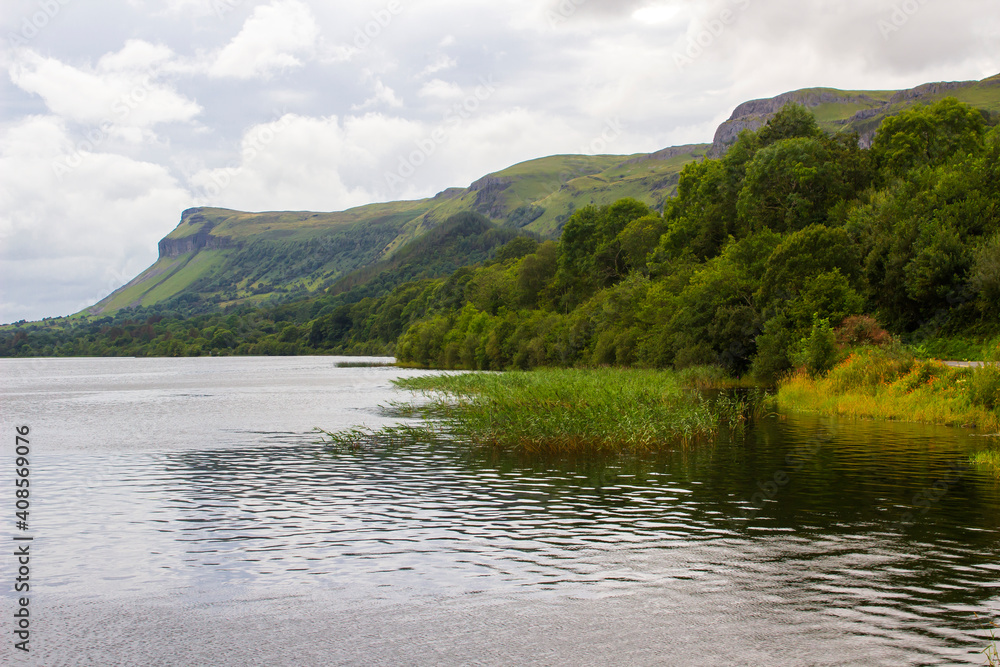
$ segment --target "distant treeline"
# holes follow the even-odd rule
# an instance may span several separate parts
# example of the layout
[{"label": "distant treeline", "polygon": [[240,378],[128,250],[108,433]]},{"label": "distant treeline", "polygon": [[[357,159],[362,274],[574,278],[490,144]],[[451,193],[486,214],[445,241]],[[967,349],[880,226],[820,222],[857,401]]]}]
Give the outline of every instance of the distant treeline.
[{"label": "distant treeline", "polygon": [[402,362],[444,368],[508,369],[540,366],[615,365],[672,368],[706,364],[767,379],[799,364],[821,367],[829,362],[831,341],[878,342],[888,339],[887,332],[920,340],[945,335],[984,339],[1000,334],[1000,128],[990,127],[980,112],[949,98],[884,120],[871,148],[861,149],[856,135],[826,135],[803,106],[788,105],[758,132],[744,132],[724,157],[690,164],[681,172],[677,198],[668,201],[662,214],[629,198],[605,207],[579,209],[565,224],[559,242],[495,236],[476,265],[421,272],[453,239],[490,233],[483,220],[478,227],[466,218],[380,270],[353,277],[347,292],[265,309],[184,318],[169,313],[123,312],[96,322],[25,325],[0,334],[0,355],[394,353]]}]

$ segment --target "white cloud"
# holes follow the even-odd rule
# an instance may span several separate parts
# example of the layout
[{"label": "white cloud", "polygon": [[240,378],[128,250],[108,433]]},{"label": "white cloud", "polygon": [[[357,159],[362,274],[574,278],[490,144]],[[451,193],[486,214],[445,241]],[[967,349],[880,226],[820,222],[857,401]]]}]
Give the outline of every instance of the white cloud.
[{"label": "white cloud", "polygon": [[439,54],[420,74],[420,76],[425,76],[437,73],[449,69],[455,68],[458,64],[457,60],[448,56],[445,54]]},{"label": "white cloud", "polygon": [[90,305],[131,279],[156,259],[156,242],[175,225],[181,211],[191,202],[190,196],[162,166],[107,153],[83,153],[80,162],[69,171],[57,172],[53,167],[75,153],[63,121],[50,116],[32,116],[6,128],[0,136],[0,172],[3,184],[0,200],[0,321],[70,314]]},{"label": "white cloud", "polygon": [[278,71],[299,67],[304,64],[298,57],[310,54],[315,50],[320,31],[310,7],[299,0],[275,0],[270,4],[256,7],[252,15],[247,19],[238,35],[218,53],[207,71],[214,77],[232,77],[242,79],[271,76]]},{"label": "white cloud", "polygon": [[[385,0],[327,3],[316,0],[120,0],[116,2],[70,2],[27,40],[27,49],[0,48],[0,70],[10,72],[1,112],[0,228],[5,302],[19,304],[17,312],[0,304],[0,318],[59,314],[82,282],[96,299],[105,270],[130,278],[155,256],[155,241],[174,226],[189,190],[210,195],[208,202],[244,210],[303,209],[334,210],[378,200],[426,196],[520,161],[556,153],[601,150],[625,154],[710,139],[716,126],[740,102],[807,86],[871,89],[902,88],[936,80],[980,78],[1000,72],[1000,19],[993,0],[925,1],[894,30],[884,35],[878,21],[891,19],[899,0],[509,0],[496,3],[460,3],[454,0],[390,3]],[[16,34],[39,9],[39,0],[5,0],[0,25]],[[464,118],[453,112],[474,94],[482,78],[496,81],[495,90]],[[689,66],[678,69],[673,54],[697,38],[707,44]],[[59,181],[51,165],[82,161]],[[605,147],[601,143],[612,121],[622,128]],[[296,112],[271,124],[275,107]],[[386,173],[410,173],[391,188]],[[307,68],[308,76],[280,76]],[[726,9],[734,15],[719,29]]]},{"label": "white cloud", "polygon": [[402,107],[403,103],[396,95],[392,88],[387,87],[381,80],[376,80],[375,85],[375,91],[373,96],[360,104],[352,106],[352,110],[357,111],[379,106],[394,107]]},{"label": "white cloud", "polygon": [[675,4],[656,4],[642,7],[633,12],[632,18],[644,24],[654,25],[670,23],[682,13],[682,9]]},{"label": "white cloud", "polygon": [[371,173],[389,147],[416,133],[416,129],[407,121],[391,120],[375,114],[342,122],[336,116],[315,118],[287,115],[275,122],[254,126],[243,135],[238,159],[226,167],[202,170],[192,177],[191,183],[203,196],[205,205],[233,207],[245,210],[338,210],[371,202],[373,195],[361,174]]},{"label": "white cloud", "polygon": [[179,94],[168,84],[160,80],[162,70],[174,56],[166,46],[135,40],[127,42],[120,51],[104,55],[95,67],[75,67],[49,57],[44,57],[30,50],[21,52],[9,72],[11,81],[22,90],[39,95],[52,113],[72,122],[96,126],[105,125],[121,128],[151,128],[159,123],[189,122],[203,110],[197,103]]},{"label": "white cloud", "polygon": [[463,89],[455,82],[446,82],[440,79],[433,79],[423,85],[419,92],[419,96],[443,99],[453,99],[463,96]]}]

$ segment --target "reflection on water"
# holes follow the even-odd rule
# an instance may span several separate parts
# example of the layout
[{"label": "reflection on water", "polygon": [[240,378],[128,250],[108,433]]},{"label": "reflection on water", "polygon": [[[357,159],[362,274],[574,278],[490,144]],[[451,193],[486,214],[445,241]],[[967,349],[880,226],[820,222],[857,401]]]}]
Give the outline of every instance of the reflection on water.
[{"label": "reflection on water", "polygon": [[[310,421],[290,430],[286,415],[272,415],[278,430],[261,428],[268,415],[257,415],[256,432],[241,431],[191,398],[183,418],[203,432],[202,446],[143,447],[125,456],[104,446],[53,446],[33,464],[38,472],[39,602],[51,612],[49,636],[38,630],[49,664],[88,664],[80,637],[111,641],[120,647],[113,664],[511,664],[533,659],[545,664],[943,664],[982,664],[986,634],[976,615],[1000,611],[1000,490],[995,480],[965,465],[970,448],[985,444],[958,430],[802,418],[767,419],[706,445],[641,457],[529,457],[434,443],[336,452],[317,442]],[[344,397],[367,395],[370,419],[391,396],[386,383],[395,369],[329,369]],[[322,384],[322,374],[298,361],[287,374]],[[267,639],[275,630],[303,652],[294,657]],[[162,648],[193,632],[201,638],[163,655]],[[122,422],[136,418],[124,402],[119,412],[91,395]],[[110,620],[122,613],[138,614],[129,630]],[[221,370],[212,395],[228,381]]]}]

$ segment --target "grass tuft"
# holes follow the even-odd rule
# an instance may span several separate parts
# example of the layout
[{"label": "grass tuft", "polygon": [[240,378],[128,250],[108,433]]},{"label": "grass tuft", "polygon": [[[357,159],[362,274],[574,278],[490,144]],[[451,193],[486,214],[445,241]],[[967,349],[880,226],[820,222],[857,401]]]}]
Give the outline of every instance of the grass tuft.
[{"label": "grass tuft", "polygon": [[[423,394],[429,401],[415,408],[424,416],[428,435],[453,438],[474,445],[529,452],[641,451],[688,444],[713,436],[722,425],[737,426],[752,417],[754,396],[732,396],[722,393],[714,400],[708,400],[699,392],[685,388],[676,373],[657,371],[614,369],[581,370],[545,369],[528,372],[478,373],[427,376],[394,381],[398,387]],[[349,432],[337,435],[337,442],[346,443],[376,438],[380,434]]]},{"label": "grass tuft", "polygon": [[975,465],[982,466],[989,469],[1000,479],[1000,450],[994,449],[981,451],[975,454],[970,457],[970,462]]},{"label": "grass tuft", "polygon": [[991,643],[981,652],[987,657],[989,667],[1000,667],[1000,651],[998,651],[997,638],[995,634],[995,629],[1000,629],[995,621],[990,621],[987,629],[990,635],[990,639]]}]

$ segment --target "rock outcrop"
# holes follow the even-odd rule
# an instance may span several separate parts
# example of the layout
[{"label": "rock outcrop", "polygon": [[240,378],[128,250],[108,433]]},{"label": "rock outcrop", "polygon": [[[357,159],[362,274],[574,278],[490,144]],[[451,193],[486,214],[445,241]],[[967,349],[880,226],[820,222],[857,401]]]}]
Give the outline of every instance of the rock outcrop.
[{"label": "rock outcrop", "polygon": [[864,123],[893,112],[900,105],[920,101],[926,98],[937,98],[950,91],[976,85],[977,81],[944,82],[925,84],[912,89],[897,92],[887,99],[878,99],[864,93],[854,93],[830,89],[807,89],[785,93],[772,98],[752,100],[739,105],[727,121],[722,123],[717,130],[709,154],[715,158],[724,154],[743,130],[756,130],[762,127],[787,103],[797,103],[811,109],[826,104],[839,104],[864,107],[849,117],[828,122],[833,125],[859,130],[860,144],[865,147],[870,146],[878,123]]},{"label": "rock outcrop", "polygon": [[223,236],[215,236],[211,234],[214,224],[205,217],[199,208],[185,210],[182,214],[181,224],[200,225],[200,229],[193,234],[177,238],[167,237],[159,241],[158,246],[159,258],[165,258],[175,257],[203,249],[221,249],[237,247],[239,244],[229,237]]}]

